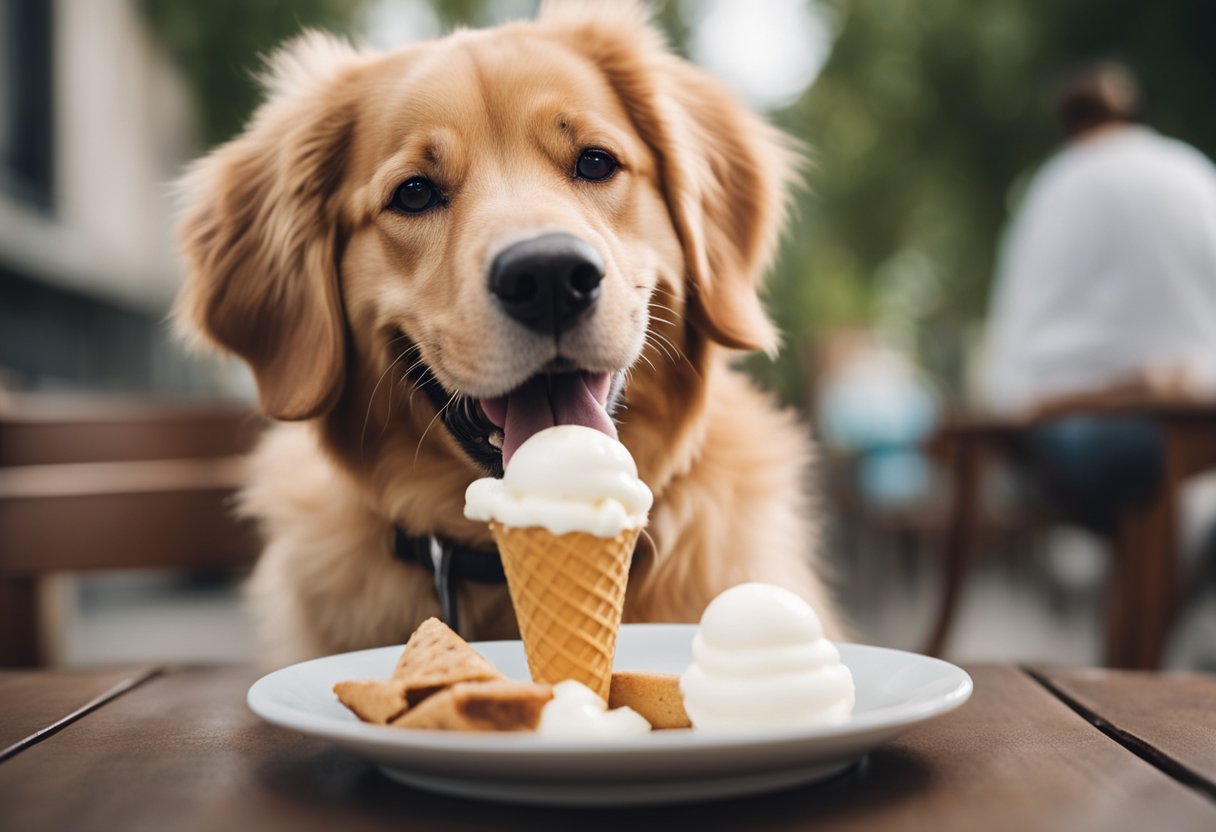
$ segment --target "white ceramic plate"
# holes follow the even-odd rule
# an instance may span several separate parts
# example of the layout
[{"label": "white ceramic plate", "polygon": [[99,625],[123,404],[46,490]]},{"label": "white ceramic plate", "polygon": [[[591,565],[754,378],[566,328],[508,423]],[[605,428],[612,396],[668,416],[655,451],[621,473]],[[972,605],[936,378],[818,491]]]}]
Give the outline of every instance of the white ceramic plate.
[{"label": "white ceramic plate", "polygon": [[[825,778],[854,765],[865,753],[913,726],[959,707],[971,695],[972,681],[964,671],[947,662],[903,651],[841,643],[840,654],[856,680],[856,707],[850,720],[838,726],[722,736],[687,730],[668,730],[613,741],[557,740],[532,734],[463,733],[396,729],[362,723],[333,697],[332,684],[344,679],[388,677],[401,652],[400,645],[337,655],[290,666],[261,678],[248,692],[251,710],[268,722],[327,740],[377,763],[390,777],[417,787],[449,794],[510,802],[558,805],[641,805],[730,797],[779,789]],[[635,624],[620,628],[615,668],[680,674],[691,661],[692,625]],[[529,678],[519,641],[473,643],[473,647],[510,678]]]}]

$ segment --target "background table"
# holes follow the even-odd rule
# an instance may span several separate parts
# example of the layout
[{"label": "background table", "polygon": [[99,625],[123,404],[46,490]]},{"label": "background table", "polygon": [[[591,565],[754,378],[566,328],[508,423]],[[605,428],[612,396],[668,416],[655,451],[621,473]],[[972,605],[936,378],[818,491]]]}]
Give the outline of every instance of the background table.
[{"label": "background table", "polygon": [[952,495],[943,560],[942,598],[934,628],[924,652],[940,656],[955,620],[961,589],[973,559],[980,513],[983,464],[990,458],[1000,458],[1019,467],[1027,468],[1026,439],[1034,428],[1061,416],[1084,415],[1134,416],[1160,425],[1163,442],[1162,477],[1155,495],[1145,503],[1123,507],[1112,541],[1112,576],[1107,605],[1105,664],[1114,667],[1150,669],[1159,668],[1180,599],[1178,522],[1181,488],[1189,478],[1216,468],[1216,401],[1167,402],[1112,396],[1102,401],[1083,397],[1058,404],[1027,420],[987,416],[952,416],[929,444],[952,471]]},{"label": "background table", "polygon": [[859,768],[833,781],[759,797],[677,807],[582,810],[506,806],[434,796],[390,782],[369,764],[320,742],[262,723],[245,708],[245,691],[259,674],[245,667],[199,667],[85,671],[16,671],[0,673],[0,771],[0,826],[7,832],[31,830],[394,830],[731,830],[1082,830],[1216,830],[1216,676],[972,666],[976,694],[961,710],[916,729],[869,756]]}]

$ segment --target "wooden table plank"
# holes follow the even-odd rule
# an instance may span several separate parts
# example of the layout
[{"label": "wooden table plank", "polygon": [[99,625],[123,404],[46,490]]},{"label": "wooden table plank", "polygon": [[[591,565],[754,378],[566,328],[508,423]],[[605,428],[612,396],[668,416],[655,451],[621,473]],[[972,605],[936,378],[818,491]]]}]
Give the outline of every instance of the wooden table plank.
[{"label": "wooden table plank", "polygon": [[236,668],[198,668],[164,673],[0,766],[0,805],[5,807],[6,830],[198,829],[319,830],[571,830],[824,830],[1071,830],[1216,829],[1216,805],[1134,756],[1094,728],[1019,669],[975,668],[976,693],[967,706],[873,753],[861,769],[829,783],[761,797],[679,807],[587,811],[504,806],[434,796],[393,783],[361,760],[314,740],[263,724],[245,709],[244,693],[257,674]]},{"label": "wooden table plank", "polygon": [[117,685],[136,679],[148,672],[149,668],[138,668],[37,671],[14,671],[0,670],[0,751],[46,728]]},{"label": "wooden table plank", "polygon": [[1037,675],[1086,715],[1118,738],[1151,758],[1157,756],[1165,767],[1175,765],[1193,778],[1198,787],[1216,797],[1216,675],[1191,673],[1152,674],[1140,672],[1093,669],[1042,668],[1035,671]]}]

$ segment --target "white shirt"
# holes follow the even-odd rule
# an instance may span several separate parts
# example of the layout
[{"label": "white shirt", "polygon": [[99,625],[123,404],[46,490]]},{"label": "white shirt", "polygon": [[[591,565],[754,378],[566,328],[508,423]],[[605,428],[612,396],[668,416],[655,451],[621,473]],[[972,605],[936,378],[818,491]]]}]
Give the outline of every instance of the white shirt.
[{"label": "white shirt", "polygon": [[1031,182],[1021,209],[1005,240],[989,327],[988,399],[996,409],[1014,410],[1051,395],[1092,390],[1129,379],[1149,367],[1183,361],[1205,382],[1216,386],[1216,167],[1196,149],[1143,127],[1126,126],[1075,141],[1046,163]]}]

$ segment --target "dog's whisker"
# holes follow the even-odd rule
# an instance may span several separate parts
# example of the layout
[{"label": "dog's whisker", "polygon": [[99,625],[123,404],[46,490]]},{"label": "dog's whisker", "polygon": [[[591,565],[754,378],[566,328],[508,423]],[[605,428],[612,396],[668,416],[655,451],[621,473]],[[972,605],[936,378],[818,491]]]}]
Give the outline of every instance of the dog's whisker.
[{"label": "dog's whisker", "polygon": [[661,332],[647,332],[647,335],[653,337],[655,345],[663,344],[664,350],[668,350],[668,355],[674,364],[678,364],[674,356],[682,354],[679,347]]},{"label": "dog's whisker", "polygon": [[[663,287],[659,287],[648,301],[654,305],[667,306],[660,301],[655,299],[657,296],[673,297],[672,293]],[[672,307],[666,307],[670,309]]]},{"label": "dog's whisker", "polygon": [[416,467],[422,444],[428,435],[431,428],[434,424],[457,398],[460,393],[453,393],[444,406],[437,410],[436,414],[432,418],[423,432],[417,444],[412,465]]},{"label": "dog's whisker", "polygon": [[[406,407],[413,407],[413,394],[418,388],[418,382],[412,373],[420,367],[427,367],[427,360],[421,357],[414,361],[402,371],[400,381],[405,382],[410,388],[410,398],[406,400]],[[419,344],[415,344],[415,349],[422,353],[422,348]]]},{"label": "dog's whisker", "polygon": [[393,338],[388,341],[386,345],[390,347],[399,342],[403,340],[409,340],[409,336],[402,332]]},{"label": "dog's whisker", "polygon": [[685,320],[684,316],[678,311],[671,307],[654,300],[647,301],[649,306],[654,307],[662,311],[670,313],[684,323]]},{"label": "dog's whisker", "polygon": [[659,352],[672,364],[679,364],[680,351],[672,342],[660,333],[649,331],[646,334],[646,342]]},{"label": "dog's whisker", "polygon": [[403,370],[403,375],[409,376],[417,369],[425,365],[425,359],[419,358]]},{"label": "dog's whisker", "polygon": [[665,336],[657,331],[647,331],[647,337],[653,336],[660,339],[667,344],[670,349],[674,351],[679,358],[679,360],[673,359],[673,363],[677,363],[681,360],[687,365],[689,369],[698,380],[703,380],[701,375],[697,368],[693,365],[687,355]]},{"label": "dog's whisker", "polygon": [[656,374],[658,373],[658,369],[656,365],[646,356],[645,351],[638,355],[640,360],[645,361]]},{"label": "dog's whisker", "polygon": [[674,349],[675,347],[674,343],[662,333],[654,330],[647,330],[646,337],[648,339],[657,346],[662,345]]},{"label": "dog's whisker", "polygon": [[666,359],[670,360],[671,356],[665,354],[663,347],[654,337],[651,332],[647,332],[642,336],[642,340],[646,347],[664,355]]},{"label": "dog's whisker", "polygon": [[421,355],[422,345],[416,345],[412,348],[419,351],[419,357],[406,368],[404,372],[407,376],[411,374],[420,367],[426,366],[425,357]]},{"label": "dog's whisker", "polygon": [[[362,426],[360,440],[360,452],[363,453],[365,449],[366,432],[370,419],[370,415],[379,389],[384,379],[391,371],[396,364],[409,354],[411,350],[407,348],[396,357],[381,374],[377,381],[369,398],[364,420]],[[386,422],[391,413],[392,395],[388,399],[389,412],[386,418]],[[383,427],[380,435],[383,436]]]},{"label": "dog's whisker", "polygon": [[[390,387],[390,392],[387,398],[387,409],[386,416],[376,441],[382,441],[391,423],[394,402],[398,396],[392,394],[391,387],[397,385],[395,380]],[[409,399],[407,402],[407,407],[412,404],[412,399],[413,391],[416,387],[415,383],[411,381],[411,391]],[[402,353],[403,356],[407,354],[412,350],[418,350],[422,349],[416,344],[414,344]],[[401,373],[401,380],[408,380],[408,375],[412,371],[408,368]],[[411,367],[415,367],[422,361],[419,358]],[[393,341],[400,340],[404,335]]]},{"label": "dog's whisker", "polygon": [[412,409],[414,396],[416,392],[420,389],[419,381],[413,378],[414,371],[420,368],[427,366],[425,356],[421,355],[424,344],[420,342],[414,345],[414,349],[418,350],[420,356],[404,370],[402,380],[408,382],[409,386],[409,393],[407,398],[406,407]]},{"label": "dog's whisker", "polygon": [[[664,349],[654,341],[647,339],[646,344],[648,348],[660,356],[666,361],[670,363],[674,363],[673,359],[668,355],[666,353]],[[646,360],[651,364],[651,367],[657,371],[657,367],[647,358]],[[645,350],[640,357],[645,358]]]},{"label": "dog's whisker", "polygon": [[414,362],[403,371],[401,373],[401,377],[413,384],[418,383],[413,378],[413,371],[417,370],[420,367],[428,366],[421,359]]}]

